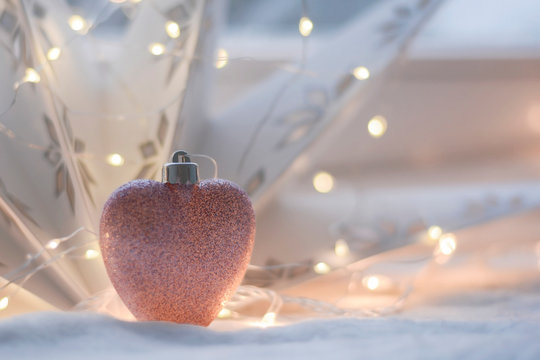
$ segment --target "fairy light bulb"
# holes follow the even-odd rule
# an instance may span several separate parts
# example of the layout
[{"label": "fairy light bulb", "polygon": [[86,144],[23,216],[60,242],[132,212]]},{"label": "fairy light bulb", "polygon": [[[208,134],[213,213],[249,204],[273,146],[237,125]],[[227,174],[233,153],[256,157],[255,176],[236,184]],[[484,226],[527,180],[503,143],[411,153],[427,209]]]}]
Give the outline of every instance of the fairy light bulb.
[{"label": "fairy light bulb", "polygon": [[68,23],[70,27],[72,30],[80,33],[84,32],[85,28],[87,27],[87,23],[85,19],[78,15],[73,15],[68,19]]},{"label": "fairy light bulb", "polygon": [[35,69],[31,68],[27,68],[25,71],[25,75],[23,79],[24,82],[37,83],[41,82],[40,81],[40,76],[38,72]]},{"label": "fairy light bulb", "polygon": [[61,53],[61,49],[57,47],[53,47],[49,49],[46,56],[49,61],[54,61],[58,59],[60,57]]},{"label": "fairy light bulb", "polygon": [[267,312],[263,317],[261,321],[261,326],[265,327],[268,326],[273,325],[275,322],[277,315],[275,312]]},{"label": "fairy light bulb", "polygon": [[225,319],[231,317],[232,313],[231,310],[227,309],[228,308],[223,308],[218,314],[218,318],[223,319]]},{"label": "fairy light bulb", "polygon": [[228,61],[228,54],[226,50],[222,48],[221,48],[218,50],[217,59],[215,63],[215,67],[218,69],[221,69],[225,67],[227,65]]},{"label": "fairy light bulb", "polygon": [[313,22],[307,17],[302,17],[299,22],[299,31],[302,36],[307,37],[310,35],[313,29]]},{"label": "fairy light bulb", "polygon": [[442,234],[442,230],[439,226],[435,225],[434,226],[430,226],[428,229],[428,235],[432,240],[436,240],[440,238]]},{"label": "fairy light bulb", "polygon": [[322,171],[315,174],[312,181],[314,189],[320,193],[327,193],[331,191],[333,189],[334,185],[334,179],[332,175],[327,172]]},{"label": "fairy light bulb", "polygon": [[372,291],[377,289],[380,285],[380,280],[377,276],[371,275],[373,276],[368,276],[362,279],[362,284],[368,289]]},{"label": "fairy light bulb", "polygon": [[370,135],[374,138],[378,138],[382,136],[383,136],[387,129],[387,122],[385,118],[383,116],[377,115],[372,118],[368,123],[367,128]]},{"label": "fairy light bulb", "polygon": [[118,167],[123,165],[125,162],[125,160],[123,156],[117,153],[112,153],[107,156],[107,163],[112,166]]},{"label": "fairy light bulb", "polygon": [[178,38],[179,37],[181,32],[179,24],[173,21],[167,21],[165,25],[165,29],[168,36],[174,39]]},{"label": "fairy light bulb", "polygon": [[356,79],[361,80],[366,80],[370,77],[370,73],[368,69],[366,67],[362,66],[359,66],[353,69],[353,74]]},{"label": "fairy light bulb", "polygon": [[456,250],[457,244],[456,239],[454,234],[448,233],[450,234],[445,234],[440,237],[439,242],[438,248],[440,252],[441,253],[445,255],[451,255]]},{"label": "fairy light bulb", "polygon": [[9,303],[9,301],[8,297],[2,297],[4,298],[0,299],[0,311],[4,310],[8,307]]},{"label": "fairy light bulb", "polygon": [[88,249],[85,253],[84,257],[89,260],[92,259],[97,259],[95,258],[99,257],[99,251],[92,249]]},{"label": "fairy light bulb", "polygon": [[53,239],[49,241],[48,241],[46,245],[45,246],[47,249],[52,250],[56,249],[59,245],[60,241],[57,239]]},{"label": "fairy light bulb", "polygon": [[314,272],[318,274],[328,274],[331,270],[330,266],[327,264],[323,262],[318,262],[313,268]]},{"label": "fairy light bulb", "polygon": [[349,255],[350,251],[349,247],[346,241],[342,239],[338,239],[335,244],[334,249],[335,254],[340,257],[344,257],[348,255]]},{"label": "fairy light bulb", "polygon": [[159,56],[165,53],[165,46],[162,44],[157,42],[149,45],[149,49],[148,47],[150,53],[155,56]]}]

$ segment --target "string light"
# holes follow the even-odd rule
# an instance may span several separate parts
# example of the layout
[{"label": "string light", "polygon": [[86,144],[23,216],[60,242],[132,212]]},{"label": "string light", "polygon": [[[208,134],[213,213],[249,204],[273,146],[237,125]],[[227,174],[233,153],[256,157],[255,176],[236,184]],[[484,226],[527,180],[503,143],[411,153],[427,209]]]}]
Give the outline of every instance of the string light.
[{"label": "string light", "polygon": [[313,268],[314,272],[318,274],[326,274],[330,272],[331,270],[330,266],[327,264],[323,262],[318,262]]},{"label": "string light", "polygon": [[335,244],[334,249],[335,254],[340,257],[344,257],[348,255],[349,255],[350,251],[349,247],[346,241],[342,239],[338,239]]},{"label": "string light", "polygon": [[377,289],[380,285],[380,280],[377,276],[371,275],[373,276],[368,276],[363,278],[362,280],[362,284],[368,289],[372,291]]},{"label": "string light", "polygon": [[8,297],[2,297],[4,298],[0,299],[0,311],[4,310],[8,307],[9,303],[9,301]]},{"label": "string light", "polygon": [[59,239],[51,239],[45,246],[46,248],[50,250],[53,250],[57,248],[60,242]]},{"label": "string light", "polygon": [[87,25],[86,20],[80,16],[78,15],[72,15],[68,20],[69,25],[72,30],[80,33],[84,33],[86,29]]},{"label": "string light", "polygon": [[359,66],[353,69],[353,74],[356,79],[361,80],[366,80],[370,77],[370,73],[368,69],[366,67],[362,66]]},{"label": "string light", "polygon": [[168,36],[174,39],[178,38],[179,37],[181,32],[180,30],[180,26],[176,22],[172,21],[167,21],[165,25],[166,33],[167,31]]},{"label": "string light", "polygon": [[269,326],[274,324],[277,316],[278,315],[274,312],[267,312],[263,317],[260,323],[261,326],[264,327]]},{"label": "string light", "polygon": [[377,115],[372,118],[368,123],[367,128],[370,135],[374,138],[378,138],[382,136],[383,136],[387,129],[387,122],[385,118],[383,116]]},{"label": "string light", "polygon": [[89,260],[91,259],[95,259],[96,258],[100,255],[98,251],[93,249],[88,249],[85,253],[84,257]]},{"label": "string light", "polygon": [[226,50],[222,48],[221,48],[218,50],[217,59],[215,63],[215,66],[217,69],[221,69],[227,65],[228,61],[228,54]]},{"label": "string light", "polygon": [[106,160],[109,165],[117,167],[122,166],[125,162],[125,160],[123,156],[117,153],[112,153],[107,156]]},{"label": "string light", "polygon": [[163,44],[159,43],[156,42],[149,45],[149,48],[148,48],[151,54],[155,56],[159,56],[165,53],[165,47]]},{"label": "string light", "polygon": [[218,314],[218,318],[223,319],[230,318],[232,314],[232,313],[229,309],[225,308],[222,308],[220,312]]},{"label": "string light", "polygon": [[61,49],[57,47],[53,47],[49,49],[46,56],[49,61],[54,61],[58,59],[60,57],[61,53]]},{"label": "string light", "polygon": [[442,230],[439,226],[435,225],[428,227],[428,235],[431,239],[436,240],[440,238],[442,234]]},{"label": "string light", "polygon": [[302,36],[307,37],[310,35],[313,29],[313,24],[311,20],[307,17],[301,17],[300,21],[299,22],[299,31]]},{"label": "string light", "polygon": [[35,69],[31,68],[27,68],[25,71],[25,75],[23,79],[23,82],[38,83],[40,82],[40,76],[38,72]]},{"label": "string light", "polygon": [[313,186],[315,190],[321,193],[327,193],[331,191],[333,189],[334,185],[334,179],[332,175],[327,172],[321,171],[323,172],[318,172],[313,178]]},{"label": "string light", "polygon": [[457,246],[456,239],[454,234],[449,233],[441,236],[439,240],[438,250],[443,254],[446,255],[450,255],[455,251]]}]

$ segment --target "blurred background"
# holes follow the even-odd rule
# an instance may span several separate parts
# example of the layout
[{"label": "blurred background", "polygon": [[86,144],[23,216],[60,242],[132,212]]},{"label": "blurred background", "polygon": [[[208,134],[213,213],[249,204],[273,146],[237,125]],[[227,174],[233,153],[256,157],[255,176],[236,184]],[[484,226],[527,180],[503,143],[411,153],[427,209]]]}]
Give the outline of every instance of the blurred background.
[{"label": "blurred background", "polygon": [[[227,1],[161,0],[0,0],[0,282],[5,306],[0,316],[38,309],[68,309],[110,287],[96,243],[97,225],[103,204],[115,187],[135,178],[161,179],[161,166],[177,148],[217,159],[220,177],[235,181],[249,193],[257,213],[256,245],[245,283],[277,289],[294,289],[296,295],[312,294],[300,286],[312,278],[402,249],[410,249],[397,257],[420,256],[452,255],[456,249],[467,249],[471,257],[521,251],[518,262],[537,277],[540,252],[534,211],[540,204],[540,143],[540,26],[537,1],[441,0],[231,0]],[[388,283],[398,283],[395,268],[386,277],[360,278],[370,291]],[[508,231],[478,230],[495,221],[505,221]],[[200,159],[202,177],[212,176],[212,164]]]}]

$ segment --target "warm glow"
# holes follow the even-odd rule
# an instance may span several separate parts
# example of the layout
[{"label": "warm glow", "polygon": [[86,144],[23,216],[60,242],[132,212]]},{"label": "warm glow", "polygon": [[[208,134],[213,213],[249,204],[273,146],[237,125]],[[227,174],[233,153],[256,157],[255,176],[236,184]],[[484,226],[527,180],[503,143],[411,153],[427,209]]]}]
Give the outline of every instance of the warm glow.
[{"label": "warm glow", "polygon": [[436,240],[440,238],[442,234],[442,229],[438,226],[434,225],[434,226],[429,227],[428,231],[428,235],[432,240]]},{"label": "warm glow", "polygon": [[299,31],[302,36],[306,37],[310,35],[313,29],[313,24],[311,20],[307,17],[302,17],[299,22]]},{"label": "warm glow", "polygon": [[382,116],[378,115],[378,116],[373,117],[368,123],[367,127],[369,132],[372,137],[377,138],[383,136],[387,129],[387,123],[386,119]]},{"label": "warm glow", "polygon": [[218,50],[217,59],[215,64],[215,68],[220,69],[226,66],[228,62],[228,54],[226,50],[221,48],[221,49]]},{"label": "warm glow", "polygon": [[48,242],[47,243],[45,246],[47,249],[53,250],[57,248],[60,242],[58,239],[53,239]]},{"label": "warm glow", "polygon": [[71,29],[75,31],[80,32],[84,31],[87,25],[86,20],[80,16],[78,15],[74,15],[69,18],[68,22]]},{"label": "warm glow", "polygon": [[228,318],[230,317],[232,313],[229,309],[225,308],[224,308],[219,312],[218,317],[218,318],[223,319]]},{"label": "warm glow", "polygon": [[94,259],[98,257],[99,255],[99,251],[92,249],[88,249],[85,253],[85,258],[88,259]]},{"label": "warm glow", "polygon": [[274,312],[267,312],[263,317],[261,321],[261,325],[264,326],[266,326],[274,324],[277,316],[278,315]]},{"label": "warm glow", "polygon": [[370,77],[370,73],[368,69],[367,68],[363,66],[359,66],[354,69],[353,72],[354,77],[359,80],[365,80],[369,78]]},{"label": "warm glow", "polygon": [[9,303],[9,301],[8,297],[2,297],[4,298],[0,299],[0,311],[3,310],[4,310],[8,307]]},{"label": "warm glow", "polygon": [[167,31],[168,36],[175,39],[179,37],[180,35],[180,29],[179,24],[173,21],[167,21],[165,25],[166,33]]},{"label": "warm glow", "polygon": [[149,45],[149,50],[152,55],[159,56],[165,53],[165,47],[163,44],[159,43],[153,43]]},{"label": "warm glow", "polygon": [[320,262],[316,264],[313,269],[318,274],[325,274],[329,273],[331,269],[329,265],[323,262]]},{"label": "warm glow", "polygon": [[318,172],[313,178],[313,185],[316,191],[320,192],[321,193],[326,193],[330,192],[333,188],[334,184],[334,179],[332,175],[326,172]]},{"label": "warm glow", "polygon": [[362,279],[362,281],[363,285],[370,290],[376,290],[380,285],[380,279],[376,276],[369,276]]},{"label": "warm glow", "polygon": [[340,257],[343,257],[349,255],[350,251],[349,247],[346,241],[342,239],[338,239],[335,244],[334,250],[336,255]]},{"label": "warm glow", "polygon": [[445,255],[449,255],[453,253],[456,249],[457,246],[456,241],[455,235],[451,234],[445,234],[440,237],[439,242],[439,252]]},{"label": "warm glow", "polygon": [[49,49],[47,53],[47,58],[49,61],[53,61],[58,59],[60,57],[61,53],[61,49],[57,47],[53,47]]},{"label": "warm glow", "polygon": [[40,81],[40,76],[38,72],[35,69],[31,68],[27,68],[25,71],[25,75],[23,79],[24,82],[37,83],[41,82]]},{"label": "warm glow", "polygon": [[123,156],[117,153],[112,153],[107,156],[107,163],[112,166],[117,166],[115,167],[122,166],[125,162]]},{"label": "warm glow", "polygon": [[110,0],[110,2],[120,4],[125,2],[127,0]]}]

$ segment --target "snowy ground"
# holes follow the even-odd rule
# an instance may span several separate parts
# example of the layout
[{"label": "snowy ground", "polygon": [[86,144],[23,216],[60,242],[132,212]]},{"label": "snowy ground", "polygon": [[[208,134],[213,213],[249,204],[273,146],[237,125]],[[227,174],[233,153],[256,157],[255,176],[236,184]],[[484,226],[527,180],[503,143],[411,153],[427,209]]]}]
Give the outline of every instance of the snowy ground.
[{"label": "snowy ground", "polygon": [[540,286],[532,285],[512,290],[483,290],[437,301],[393,317],[370,319],[311,320],[280,327],[246,329],[238,331],[219,331],[198,327],[165,323],[149,323],[125,322],[100,315],[85,313],[36,313],[10,318],[0,322],[0,359],[169,359],[190,358],[203,359],[274,359],[278,358],[297,359],[423,359],[540,359]]}]

